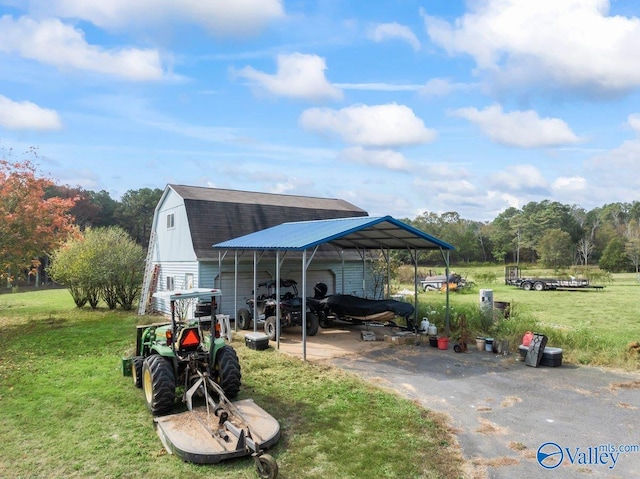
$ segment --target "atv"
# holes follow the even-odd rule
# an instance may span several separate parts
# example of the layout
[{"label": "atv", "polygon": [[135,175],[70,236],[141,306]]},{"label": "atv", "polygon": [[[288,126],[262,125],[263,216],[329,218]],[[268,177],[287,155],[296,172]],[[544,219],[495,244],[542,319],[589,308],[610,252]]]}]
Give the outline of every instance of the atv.
[{"label": "atv", "polygon": [[[127,359],[135,386],[143,389],[145,401],[150,412],[155,416],[169,413],[174,406],[177,388],[183,385],[185,394],[202,376],[211,378],[222,390],[228,398],[235,398],[239,392],[241,377],[240,365],[236,352],[221,336],[215,313],[217,306],[216,297],[222,296],[219,289],[193,289],[191,290],[154,293],[154,297],[169,299],[171,303],[171,323],[159,323],[137,327],[135,356]],[[196,319],[184,321],[176,319],[176,301],[198,301],[195,310]],[[205,316],[211,316],[211,321],[201,321]],[[182,401],[187,402],[183,393]]]},{"label": "atv", "polygon": [[[297,282],[291,279],[280,279],[280,301],[276,301],[276,281],[272,279],[259,284],[258,288],[264,288],[264,292],[256,297],[247,299],[248,308],[242,308],[237,312],[238,324],[241,329],[248,330],[253,324],[253,311],[255,302],[257,314],[257,323],[264,322],[264,331],[268,336],[270,340],[275,340],[277,336],[276,331],[276,309],[279,304],[280,312],[280,324],[282,328],[302,325],[302,300],[298,295]],[[319,328],[318,315],[308,311],[306,316],[307,326],[307,335],[312,336],[317,334]]]}]

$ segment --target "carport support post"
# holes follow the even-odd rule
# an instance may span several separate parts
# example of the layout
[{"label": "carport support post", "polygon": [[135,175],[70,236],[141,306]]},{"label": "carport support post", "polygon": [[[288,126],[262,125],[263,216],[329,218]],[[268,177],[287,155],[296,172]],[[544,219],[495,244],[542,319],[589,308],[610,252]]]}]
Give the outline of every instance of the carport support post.
[{"label": "carport support post", "polygon": [[302,256],[302,308],[302,330],[303,352],[303,361],[306,361],[306,322],[306,290],[307,256],[307,250],[304,248]]},{"label": "carport support post", "polygon": [[276,299],[277,303],[276,312],[276,349],[280,350],[280,331],[281,327],[280,320],[280,306],[279,308],[280,296],[280,251],[276,249]]},{"label": "carport support post", "polygon": [[450,294],[449,283],[449,271],[450,253],[447,249],[445,259],[445,273],[446,295],[446,301],[445,324],[445,334],[448,338],[450,334],[450,297],[449,292]]}]

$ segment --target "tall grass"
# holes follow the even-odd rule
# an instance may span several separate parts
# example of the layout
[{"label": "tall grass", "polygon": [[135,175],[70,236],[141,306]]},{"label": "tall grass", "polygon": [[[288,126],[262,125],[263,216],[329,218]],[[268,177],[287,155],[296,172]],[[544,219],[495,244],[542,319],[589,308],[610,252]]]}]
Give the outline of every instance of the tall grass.
[{"label": "tall grass", "polygon": [[[512,350],[519,346],[525,331],[541,332],[549,337],[548,345],[563,348],[564,361],[576,363],[636,370],[640,369],[639,348],[637,344],[640,340],[640,284],[634,274],[601,275],[599,282],[592,279],[590,284],[603,284],[603,290],[588,289],[581,291],[524,291],[516,287],[503,285],[503,268],[497,266],[454,268],[457,273],[476,283],[475,287],[467,291],[450,293],[451,316],[451,335],[454,339],[460,336],[460,316],[465,315],[471,338],[480,335],[509,340]],[[438,292],[419,292],[419,317],[426,317],[443,332],[445,325],[445,295]],[[480,308],[479,293],[480,289],[491,289],[495,301],[507,302],[510,306],[510,316],[507,320],[497,313],[489,319]],[[530,268],[523,271],[523,276],[558,277],[553,271]]]}]

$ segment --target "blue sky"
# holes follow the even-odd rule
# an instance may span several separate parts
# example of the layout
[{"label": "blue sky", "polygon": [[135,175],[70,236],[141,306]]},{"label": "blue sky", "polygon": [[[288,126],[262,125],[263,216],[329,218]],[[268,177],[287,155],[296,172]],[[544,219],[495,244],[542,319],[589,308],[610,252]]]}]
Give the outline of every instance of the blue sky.
[{"label": "blue sky", "polygon": [[547,199],[590,209],[607,203],[640,201],[640,5],[634,0],[398,0],[357,2],[340,0],[296,1],[275,0],[0,0],[0,150],[18,160],[31,145],[39,148],[39,169],[62,184],[109,192],[115,200],[129,189],[161,188],[170,183],[345,199],[373,214],[413,218],[422,213],[456,211],[466,219],[490,220],[509,207]]}]

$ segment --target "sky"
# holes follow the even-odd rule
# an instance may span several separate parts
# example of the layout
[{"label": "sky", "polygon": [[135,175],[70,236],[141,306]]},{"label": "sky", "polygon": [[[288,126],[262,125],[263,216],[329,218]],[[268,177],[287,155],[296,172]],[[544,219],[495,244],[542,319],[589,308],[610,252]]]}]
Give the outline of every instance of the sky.
[{"label": "sky", "polygon": [[95,191],[107,190],[115,200],[128,190],[165,187],[169,183],[250,191],[345,199],[373,215],[412,219],[424,213],[458,212],[465,220],[490,221],[507,208],[548,200],[590,209],[609,203],[640,201],[640,3],[634,0],[314,0],[0,0],[0,156],[14,161],[29,158],[27,150],[36,147],[38,170],[58,183]]}]

